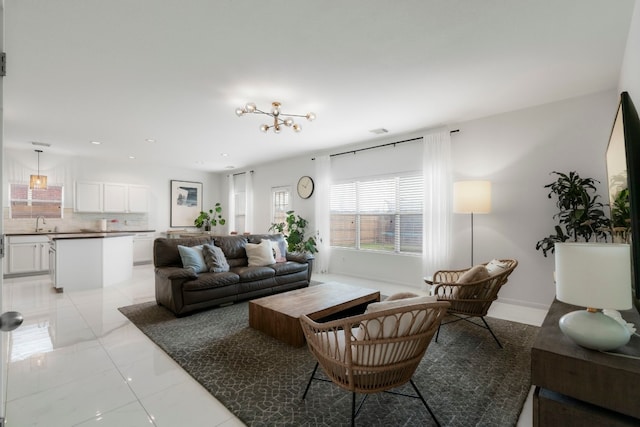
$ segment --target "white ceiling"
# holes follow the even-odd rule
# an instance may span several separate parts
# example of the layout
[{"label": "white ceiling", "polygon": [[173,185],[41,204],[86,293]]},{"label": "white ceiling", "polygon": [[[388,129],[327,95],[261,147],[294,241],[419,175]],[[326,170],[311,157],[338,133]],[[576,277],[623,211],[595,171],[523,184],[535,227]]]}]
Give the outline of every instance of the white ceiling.
[{"label": "white ceiling", "polygon": [[[52,144],[46,151],[119,160],[135,155],[135,160],[217,172],[229,167],[242,168],[265,162],[378,138],[370,130],[383,127],[399,135],[613,88],[617,86],[634,0],[348,0],[5,0],[5,46],[8,62],[4,86],[5,146],[33,150],[32,140]],[[266,110],[275,99],[283,104],[282,111],[298,114],[314,111],[318,119],[310,123],[302,119],[302,133],[286,129],[279,134],[263,134],[259,129],[265,116],[235,116],[235,108],[251,101]]]}]

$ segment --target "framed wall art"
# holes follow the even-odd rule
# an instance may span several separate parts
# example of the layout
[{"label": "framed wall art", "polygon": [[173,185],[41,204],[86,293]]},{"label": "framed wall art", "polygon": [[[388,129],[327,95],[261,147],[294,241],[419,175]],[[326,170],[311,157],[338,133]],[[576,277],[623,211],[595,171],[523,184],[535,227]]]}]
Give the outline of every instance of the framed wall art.
[{"label": "framed wall art", "polygon": [[194,227],[194,221],[198,216],[202,210],[203,186],[201,182],[193,182],[187,181],[171,180],[170,201],[170,227]]}]

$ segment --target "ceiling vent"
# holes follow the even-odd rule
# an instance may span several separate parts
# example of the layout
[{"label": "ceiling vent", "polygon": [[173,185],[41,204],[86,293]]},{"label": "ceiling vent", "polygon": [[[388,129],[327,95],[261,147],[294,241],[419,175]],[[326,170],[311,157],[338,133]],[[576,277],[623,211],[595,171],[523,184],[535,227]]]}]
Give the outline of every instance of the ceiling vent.
[{"label": "ceiling vent", "polygon": [[375,134],[384,134],[390,132],[387,129],[383,128],[380,128],[371,130],[369,131]]},{"label": "ceiling vent", "polygon": [[49,143],[40,142],[36,141],[31,142],[32,145],[37,146],[49,147],[52,145]]}]

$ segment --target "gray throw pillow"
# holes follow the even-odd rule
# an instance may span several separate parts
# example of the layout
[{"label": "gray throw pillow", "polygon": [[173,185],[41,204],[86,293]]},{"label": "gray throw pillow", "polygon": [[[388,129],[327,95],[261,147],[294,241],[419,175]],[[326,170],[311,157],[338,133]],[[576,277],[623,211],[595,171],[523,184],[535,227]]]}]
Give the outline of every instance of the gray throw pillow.
[{"label": "gray throw pillow", "polygon": [[202,251],[204,256],[205,262],[210,272],[220,273],[221,272],[229,272],[230,267],[222,250],[218,247],[214,245],[205,244]]}]

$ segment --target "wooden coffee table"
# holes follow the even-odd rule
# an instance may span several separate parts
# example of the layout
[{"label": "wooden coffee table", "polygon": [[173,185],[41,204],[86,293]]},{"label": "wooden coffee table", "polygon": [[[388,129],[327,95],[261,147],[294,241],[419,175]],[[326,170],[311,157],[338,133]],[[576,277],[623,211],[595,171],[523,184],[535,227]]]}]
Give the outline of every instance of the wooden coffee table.
[{"label": "wooden coffee table", "polygon": [[302,347],[306,341],[298,318],[304,314],[315,320],[320,320],[350,309],[380,300],[380,291],[337,283],[327,283],[256,299],[249,302],[249,326],[261,331],[279,340],[296,347]]}]

